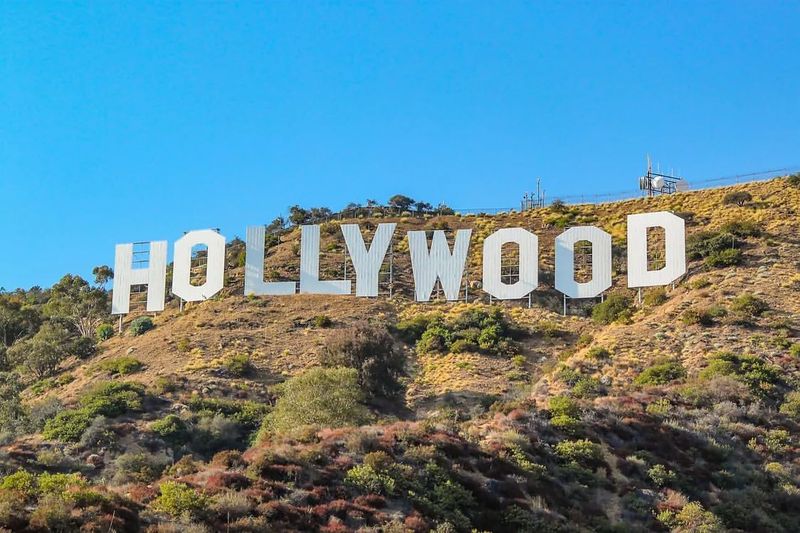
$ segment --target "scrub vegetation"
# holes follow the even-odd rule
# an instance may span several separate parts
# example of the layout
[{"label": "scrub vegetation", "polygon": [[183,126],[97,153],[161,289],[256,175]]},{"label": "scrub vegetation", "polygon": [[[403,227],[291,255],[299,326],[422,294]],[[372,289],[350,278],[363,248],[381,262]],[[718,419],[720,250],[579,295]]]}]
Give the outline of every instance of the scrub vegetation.
[{"label": "scrub vegetation", "polygon": [[[225,290],[209,301],[184,305],[169,298],[166,310],[156,316],[134,307],[120,331],[109,313],[111,268],[98,266],[91,281],[69,274],[52,287],[0,292],[0,529],[11,531],[310,531],[341,532],[700,531],[795,532],[800,520],[800,247],[796,237],[800,190],[796,177],[610,204],[567,206],[562,203],[526,213],[463,215],[397,194],[383,206],[371,201],[342,209],[292,207],[289,220],[278,219],[268,226],[265,276],[273,281],[298,278],[299,223],[323,223],[320,268],[323,279],[341,278],[344,249],[339,223],[360,223],[368,242],[378,222],[398,222],[393,259],[394,285],[378,299],[317,295],[243,297],[244,243],[235,237],[227,245]],[[688,274],[673,286],[649,289],[639,298],[625,283],[624,246],[626,214],[670,209],[687,221]],[[615,238],[614,285],[601,301],[569,301],[565,317],[561,295],[552,289],[553,241],[564,227],[591,223],[603,228]],[[405,230],[474,229],[466,273],[470,302],[414,303]],[[540,284],[531,301],[491,303],[479,289],[482,239],[501,227],[535,227],[540,239]]]}]

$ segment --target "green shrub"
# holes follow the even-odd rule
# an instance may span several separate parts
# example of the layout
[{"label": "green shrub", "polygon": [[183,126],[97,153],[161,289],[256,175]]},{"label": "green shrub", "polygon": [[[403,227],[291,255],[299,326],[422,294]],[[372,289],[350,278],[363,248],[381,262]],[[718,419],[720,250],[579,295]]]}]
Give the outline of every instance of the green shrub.
[{"label": "green shrub", "polygon": [[793,391],[786,395],[780,408],[780,412],[800,422],[800,391]]},{"label": "green shrub", "polygon": [[723,268],[741,264],[743,257],[742,250],[731,248],[713,252],[707,256],[704,261],[705,265],[711,268]]},{"label": "green shrub", "polygon": [[99,325],[95,330],[95,335],[99,341],[103,341],[108,339],[114,336],[115,331],[113,325],[106,323]]},{"label": "green shrub", "polygon": [[252,363],[251,358],[248,354],[243,353],[239,354],[233,354],[225,357],[222,364],[229,374],[238,377],[243,377],[252,373],[255,367]]},{"label": "green shrub", "polygon": [[706,266],[714,268],[732,266],[740,263],[742,259],[742,255],[741,251],[735,248],[735,244],[736,236],[730,233],[709,231],[704,231],[693,234],[687,239],[686,250],[688,258],[693,260],[704,259]]},{"label": "green shrub", "polygon": [[755,356],[749,355],[739,355],[727,352],[718,352],[710,356],[708,366],[699,373],[700,380],[710,380],[717,376],[729,376],[747,385],[754,394],[761,396],[771,394],[774,388],[780,381],[780,370]]},{"label": "green shrub", "polygon": [[190,435],[187,426],[181,418],[174,414],[170,414],[150,424],[150,430],[157,434],[166,441],[174,445],[180,445],[186,443],[189,439]]},{"label": "green shrub", "polygon": [[707,309],[697,308],[690,308],[681,313],[681,322],[686,325],[694,325],[711,326],[714,324],[714,320],[711,314]]},{"label": "green shrub", "polygon": [[257,430],[261,425],[270,408],[268,404],[252,401],[242,401],[212,398],[204,398],[197,396],[192,396],[188,403],[188,407],[192,412],[201,417],[213,417],[217,415],[221,415],[229,418],[241,426],[247,432],[251,432]]},{"label": "green shrub", "polygon": [[647,413],[652,415],[663,416],[669,413],[672,406],[670,401],[666,398],[662,398],[652,402],[647,405],[646,410]]},{"label": "green shrub", "polygon": [[584,398],[596,395],[601,392],[602,386],[598,379],[592,377],[584,376],[579,379],[572,387],[572,393],[579,398]]},{"label": "green shrub", "polygon": [[795,187],[800,187],[800,173],[796,173],[791,175],[787,177],[787,182],[790,186]]},{"label": "green shrub", "polygon": [[51,473],[46,472],[39,474],[37,480],[38,486],[40,493],[64,494],[68,488],[75,487],[85,487],[89,484],[84,477],[78,473]]},{"label": "green shrub", "polygon": [[168,464],[166,457],[160,457],[144,452],[128,452],[118,457],[114,463],[116,468],[115,482],[122,483],[132,482],[141,483],[149,483],[158,479]]},{"label": "green shrub", "polygon": [[106,372],[112,375],[116,375],[123,376],[135,373],[143,369],[145,365],[139,360],[133,357],[127,356],[122,356],[103,361],[94,365],[94,370]]},{"label": "green shrub", "polygon": [[563,395],[551,397],[548,402],[548,409],[552,416],[561,416],[578,417],[580,412],[578,404],[572,399]]},{"label": "green shrub", "polygon": [[38,486],[36,476],[33,474],[23,470],[19,470],[11,474],[5,476],[0,479],[0,489],[5,490],[11,490],[20,492],[28,496],[35,496],[38,492]]},{"label": "green shrub", "polygon": [[120,416],[130,411],[139,411],[142,407],[142,401],[145,394],[143,385],[131,382],[110,381],[112,382],[102,383],[94,387],[80,398],[79,402],[82,407],[92,414],[113,417]]},{"label": "green shrub", "polygon": [[398,322],[395,328],[401,338],[405,341],[412,344],[417,342],[421,337],[423,333],[427,330],[431,323],[441,321],[441,315],[433,313],[431,314],[421,314]]},{"label": "green shrub", "polygon": [[273,409],[265,419],[265,430],[276,432],[285,432],[304,425],[319,425],[327,427],[357,426],[367,422],[371,418],[369,412],[361,403],[363,394],[358,382],[357,370],[345,368],[314,368],[290,379],[279,387],[279,397]]},{"label": "green shrub", "polygon": [[142,316],[135,319],[130,323],[129,328],[130,334],[134,336],[138,336],[143,334],[148,331],[154,328],[153,322],[151,318],[147,316]]},{"label": "green shrub", "polygon": [[602,458],[602,452],[599,445],[586,439],[580,439],[578,440],[567,440],[559,442],[555,447],[555,451],[556,455],[565,460],[573,461],[583,466],[590,466],[599,462]]},{"label": "green shrub", "polygon": [[789,447],[791,436],[787,430],[783,429],[773,429],[768,431],[764,438],[765,445],[770,452],[775,453],[784,453]]},{"label": "green shrub", "polygon": [[556,415],[550,419],[551,427],[569,434],[575,433],[580,426],[580,420],[574,417],[561,414],[563,415]]},{"label": "green shrub", "polygon": [[662,304],[666,302],[668,298],[666,291],[663,287],[659,287],[645,292],[643,299],[643,302],[646,307],[654,307]]},{"label": "green shrub", "polygon": [[769,309],[769,305],[765,301],[760,299],[749,293],[744,293],[733,300],[731,304],[731,311],[745,318],[755,318],[760,316]]},{"label": "green shrub", "polygon": [[208,499],[189,486],[185,484],[172,481],[168,481],[160,485],[160,495],[155,501],[153,505],[156,509],[176,517],[179,517],[186,514],[191,515],[196,515],[205,510],[208,504]]},{"label": "green shrub", "polygon": [[648,471],[648,476],[653,483],[655,485],[660,488],[665,486],[675,481],[676,477],[676,473],[672,471],[660,464],[652,466]]},{"label": "green shrub", "polygon": [[69,442],[74,442],[78,441],[83,433],[90,425],[95,416],[86,411],[78,409],[68,409],[60,412],[54,417],[46,422],[43,431],[44,438]]},{"label": "green shrub", "polygon": [[646,369],[635,378],[634,383],[640,385],[664,385],[676,380],[683,378],[686,374],[685,370],[679,362],[664,362],[652,366]]},{"label": "green shrub", "polygon": [[326,315],[317,315],[312,319],[312,323],[314,327],[319,328],[328,328],[332,326],[333,322],[331,318]]},{"label": "green shrub", "polygon": [[595,346],[587,351],[587,357],[593,359],[602,360],[610,358],[611,352],[607,349],[601,346]]},{"label": "green shrub", "polygon": [[697,278],[693,278],[689,283],[689,288],[697,290],[709,287],[711,284],[710,280],[704,277]]},{"label": "green shrub", "polygon": [[720,533],[726,530],[721,521],[712,513],[704,509],[700,503],[696,502],[690,502],[683,507],[678,513],[670,510],[664,510],[657,515],[657,520],[672,531],[681,532],[712,533]]},{"label": "green shrub", "polygon": [[363,464],[355,466],[346,472],[345,479],[345,483],[365,493],[391,495],[395,492],[396,486],[396,482],[391,476],[386,473],[378,471],[370,465]]},{"label": "green shrub", "polygon": [[71,442],[78,441],[83,433],[97,416],[117,417],[129,411],[137,411],[141,409],[144,392],[143,385],[126,382],[118,382],[114,381],[100,384],[79,399],[80,408],[61,411],[54,417],[45,423],[43,434],[45,438]]},{"label": "green shrub", "polygon": [[595,322],[602,324],[610,324],[614,322],[627,320],[631,316],[632,312],[630,308],[631,304],[631,299],[626,295],[619,293],[612,293],[602,302],[594,306],[592,310],[592,317]]},{"label": "green shrub", "polygon": [[752,237],[759,237],[762,233],[762,229],[758,222],[745,220],[734,220],[736,221],[731,221],[724,224],[720,227],[720,232],[730,234],[741,238]]},{"label": "green shrub", "polygon": [[436,324],[430,326],[425,330],[417,343],[417,350],[422,353],[447,353],[451,342],[451,332],[442,324]]}]

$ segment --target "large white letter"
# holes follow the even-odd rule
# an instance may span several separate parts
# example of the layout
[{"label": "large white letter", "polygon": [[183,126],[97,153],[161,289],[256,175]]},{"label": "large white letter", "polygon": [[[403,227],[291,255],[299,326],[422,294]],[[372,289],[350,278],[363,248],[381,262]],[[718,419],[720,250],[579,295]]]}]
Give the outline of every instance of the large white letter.
[{"label": "large white letter", "polygon": [[[188,302],[205,300],[212,297],[223,288],[225,261],[225,237],[211,229],[190,231],[174,243],[174,259],[172,293]],[[199,286],[195,286],[190,283],[192,247],[202,244],[207,247],[206,282]]]},{"label": "large white letter", "polygon": [[[598,228],[591,226],[569,228],[555,239],[555,288],[570,298],[591,298],[597,296],[610,287],[612,282],[611,276],[612,258],[612,240],[610,234]],[[592,278],[590,282],[578,283],[575,279],[574,245],[580,241],[590,241],[592,246],[591,252]]]},{"label": "large white letter", "polygon": [[429,301],[431,293],[437,279],[441,279],[441,284],[447,300],[458,300],[460,287],[471,234],[471,229],[457,230],[453,252],[451,254],[444,231],[440,230],[434,231],[430,252],[428,249],[426,233],[422,231],[408,231],[408,236],[415,287],[415,293],[416,301]]},{"label": "large white letter", "polygon": [[245,295],[290,295],[296,293],[296,282],[292,281],[274,282],[264,282],[264,273],[265,236],[266,232],[265,226],[249,226],[246,230],[246,251],[245,274]]},{"label": "large white letter", "polygon": [[345,224],[341,226],[348,251],[356,273],[356,296],[378,296],[379,272],[387,251],[396,226],[395,223],[378,224],[369,251],[366,247],[359,226],[355,224]]},{"label": "large white letter", "polygon": [[[537,236],[522,228],[504,228],[496,231],[484,240],[483,251],[483,290],[498,299],[505,300],[522,298],[538,287],[538,240]],[[501,276],[502,246],[507,243],[516,243],[519,247],[519,280],[511,285],[503,282]]]},{"label": "large white letter", "polygon": [[154,312],[163,311],[166,285],[167,241],[155,241],[150,243],[148,268],[133,268],[133,244],[120,244],[115,247],[115,258],[112,305],[112,314],[128,314],[130,305],[130,290],[132,285],[147,284],[147,312]]},{"label": "large white letter", "polygon": [[[627,254],[628,286],[633,288],[666,285],[683,275],[686,271],[685,242],[685,223],[683,219],[669,212],[657,212],[632,215],[627,216]],[[648,270],[647,237],[647,229],[652,227],[660,227],[664,229],[665,235],[665,266],[658,270],[652,271]]]},{"label": "large white letter", "polygon": [[301,230],[301,254],[300,293],[317,294],[350,294],[352,286],[350,280],[319,281],[319,255],[320,229],[319,225],[302,225]]}]

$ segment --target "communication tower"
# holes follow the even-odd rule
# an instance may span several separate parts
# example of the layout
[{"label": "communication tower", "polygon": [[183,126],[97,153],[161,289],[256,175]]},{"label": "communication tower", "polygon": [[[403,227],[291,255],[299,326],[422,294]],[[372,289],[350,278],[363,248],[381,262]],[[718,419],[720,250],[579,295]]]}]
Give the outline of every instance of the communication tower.
[{"label": "communication tower", "polygon": [[521,211],[525,211],[544,207],[545,203],[545,191],[541,187],[541,178],[537,178],[537,188],[536,193],[530,192],[525,193],[521,202]]},{"label": "communication tower", "polygon": [[645,175],[639,178],[639,186],[640,190],[646,191],[648,197],[652,197],[658,194],[672,194],[678,192],[684,192],[688,190],[688,182],[683,178],[670,174],[662,174],[653,170],[650,157],[648,155],[647,160],[647,171]]}]

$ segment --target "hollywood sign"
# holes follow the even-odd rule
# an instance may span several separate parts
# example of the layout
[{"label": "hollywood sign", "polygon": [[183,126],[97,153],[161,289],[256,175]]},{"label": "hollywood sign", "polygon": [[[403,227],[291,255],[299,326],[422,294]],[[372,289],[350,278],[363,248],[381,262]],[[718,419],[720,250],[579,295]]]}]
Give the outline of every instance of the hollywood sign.
[{"label": "hollywood sign", "polygon": [[[686,273],[684,220],[669,212],[655,212],[627,216],[627,263],[628,287],[635,288],[667,285]],[[555,288],[571,299],[592,298],[600,295],[611,286],[612,254],[612,236],[594,225],[568,228],[555,239]],[[482,290],[498,300],[523,299],[539,286],[538,236],[522,228],[502,228],[493,233],[483,241]],[[443,230],[434,231],[430,245],[425,231],[409,231],[407,235],[417,302],[429,301],[438,279],[447,300],[458,300],[471,236],[470,228],[455,231],[454,245],[451,250]],[[189,231],[174,243],[172,293],[187,302],[203,301],[214,296],[223,288],[225,263],[225,237],[214,230]],[[155,312],[164,310],[167,266],[167,241],[149,242],[149,260],[147,268],[133,268],[133,244],[116,245],[112,306],[112,315],[129,313],[131,286],[147,285],[147,311]],[[369,246],[365,242],[358,224],[344,224],[340,226],[355,273],[355,295],[359,297],[378,297],[379,273],[396,229],[396,223],[379,223]],[[321,280],[319,274],[320,226],[304,225],[301,230],[299,293],[352,295],[352,280]],[[265,231],[264,226],[250,226],[246,231],[245,295],[292,295],[298,292],[298,281],[264,281]],[[647,254],[647,233],[649,228],[664,229],[665,264],[661,269],[649,270]],[[581,241],[591,242],[592,278],[586,282],[575,281],[574,246]],[[501,275],[502,246],[509,243],[518,246],[518,280],[512,284],[504,282]],[[192,285],[190,278],[192,249],[197,246],[207,247],[206,279],[202,285]]]}]

